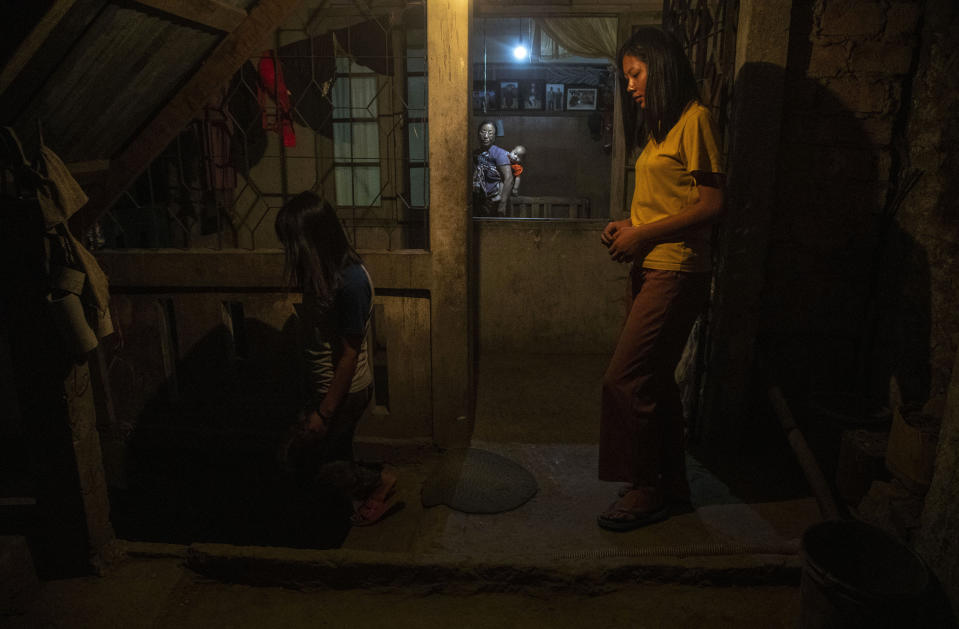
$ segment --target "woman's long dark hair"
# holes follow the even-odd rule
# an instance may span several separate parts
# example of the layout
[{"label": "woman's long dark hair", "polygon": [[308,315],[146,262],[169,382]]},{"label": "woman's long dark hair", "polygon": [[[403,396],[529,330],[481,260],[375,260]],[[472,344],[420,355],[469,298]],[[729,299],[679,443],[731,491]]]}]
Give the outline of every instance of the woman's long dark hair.
[{"label": "woman's long dark hair", "polygon": [[330,204],[311,191],[305,191],[292,198],[278,213],[275,222],[276,233],[285,250],[285,267],[290,288],[315,292],[321,304],[330,304],[340,284],[342,270],[351,265],[362,261],[348,240],[336,212]]},{"label": "woman's long dark hair", "polygon": [[657,27],[643,27],[636,30],[617,52],[618,71],[623,75],[623,57],[627,55],[634,56],[646,64],[648,73],[645,94],[645,109],[641,109],[626,90],[626,81],[621,80],[621,95],[627,155],[637,146],[642,146],[651,135],[658,142],[662,142],[671,128],[675,125],[690,102],[699,99],[698,89],[691,65],[679,41],[669,33]]}]

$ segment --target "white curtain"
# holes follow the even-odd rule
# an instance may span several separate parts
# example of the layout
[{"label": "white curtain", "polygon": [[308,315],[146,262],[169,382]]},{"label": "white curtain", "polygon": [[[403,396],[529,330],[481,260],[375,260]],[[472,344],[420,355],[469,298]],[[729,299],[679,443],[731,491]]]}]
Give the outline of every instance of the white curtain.
[{"label": "white curtain", "polygon": [[617,19],[612,17],[576,17],[574,18],[536,18],[535,22],[540,30],[562,47],[549,56],[556,58],[566,56],[575,56],[595,58],[605,58],[614,63],[617,50]]},{"label": "white curtain", "polygon": [[[367,206],[380,204],[379,128],[376,119],[378,113],[377,92],[377,79],[372,76],[354,76],[337,78],[332,88],[334,145],[334,157],[340,164],[335,167],[336,197],[338,206]],[[345,58],[336,58],[339,72],[368,73],[368,69]]]}]

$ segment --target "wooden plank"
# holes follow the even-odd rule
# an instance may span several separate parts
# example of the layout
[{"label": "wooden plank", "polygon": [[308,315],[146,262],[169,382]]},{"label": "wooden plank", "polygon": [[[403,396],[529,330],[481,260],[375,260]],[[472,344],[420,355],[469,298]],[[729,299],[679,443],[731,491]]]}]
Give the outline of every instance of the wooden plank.
[{"label": "wooden plank", "polygon": [[[6,89],[0,99],[0,119],[16,128],[22,142],[29,146],[34,146],[36,138],[36,118],[38,111],[35,99],[51,81],[51,77],[63,70],[75,56],[71,56],[72,49],[101,15],[109,0],[76,0],[65,16],[58,23]],[[29,117],[29,121],[21,125],[18,121],[23,117]],[[52,100],[54,106],[62,101]]]},{"label": "wooden plank", "polygon": [[110,160],[98,159],[100,160],[93,160],[67,163],[66,165],[71,174],[75,177],[87,176],[99,173],[104,173],[110,170]]},{"label": "wooden plank", "polygon": [[235,30],[248,15],[245,10],[214,0],[136,0],[137,3],[186,20],[198,24],[229,33]]},{"label": "wooden plank", "polygon": [[[281,250],[256,251],[240,250],[197,250],[193,251],[132,249],[123,251],[97,251],[95,255],[109,278],[113,291],[128,292],[132,289],[212,289],[285,290],[283,271],[284,259]],[[431,255],[425,251],[381,252],[366,251],[360,252],[378,290],[429,290],[431,281]]]},{"label": "wooden plank", "polygon": [[464,150],[470,133],[469,98],[470,91],[469,30],[471,2],[431,2],[427,9],[428,101],[430,138],[429,147],[431,205],[429,223],[433,266],[431,296],[433,430],[434,441],[442,447],[468,445],[472,430],[472,362],[471,358],[473,316],[470,310],[471,293],[469,283],[471,222],[466,211],[469,167],[469,154]]},{"label": "wooden plank", "polygon": [[44,16],[31,31],[23,41],[0,72],[0,95],[4,92],[21,72],[28,62],[47,39],[50,34],[74,4],[76,0],[56,0]]},{"label": "wooden plank", "polygon": [[145,125],[142,130],[115,159],[106,183],[106,190],[101,203],[96,205],[90,203],[81,211],[82,225],[90,225],[119,198],[122,194],[193,118],[247,60],[258,53],[264,45],[268,45],[268,38],[297,6],[300,0],[262,0],[232,32],[228,34],[196,72],[157,115]]},{"label": "wooden plank", "polygon": [[99,436],[93,391],[91,386],[89,364],[85,362],[72,366],[64,381],[64,389],[67,407],[67,422],[70,433],[78,484],[75,488],[81,499],[86,526],[87,543],[93,568],[102,567],[103,558],[99,555],[114,538],[114,532],[110,520],[110,509],[107,485]]},{"label": "wooden plank", "polygon": [[432,431],[430,319],[430,304],[427,298],[376,296],[376,334],[385,338],[389,399],[388,408],[378,407],[365,416],[358,429],[358,440],[366,442],[373,440],[428,440]]},{"label": "wooden plank", "polygon": [[432,431],[431,410],[430,300],[419,298],[397,297],[383,299],[387,330],[387,367],[390,395],[390,413],[396,424],[385,437],[429,437]]},{"label": "wooden plank", "polygon": [[[478,6],[475,13],[479,17],[564,17],[587,16],[619,15],[628,12],[632,12],[636,5],[624,4],[607,4],[587,5],[575,6],[562,5],[532,6],[517,5],[511,6]],[[639,13],[647,24],[660,24],[662,13],[658,10]]]}]

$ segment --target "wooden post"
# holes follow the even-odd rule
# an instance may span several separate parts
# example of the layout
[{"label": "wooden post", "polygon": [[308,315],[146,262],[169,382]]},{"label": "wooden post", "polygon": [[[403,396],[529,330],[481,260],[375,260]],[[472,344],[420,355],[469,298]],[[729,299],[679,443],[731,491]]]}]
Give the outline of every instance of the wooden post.
[{"label": "wooden post", "polygon": [[443,447],[468,444],[472,428],[471,388],[472,374],[471,350],[472,338],[468,272],[471,224],[467,200],[469,164],[468,143],[469,125],[469,28],[471,5],[470,0],[429,0],[427,10],[428,93],[430,186],[430,246],[432,255],[431,307],[433,434],[435,443]]}]

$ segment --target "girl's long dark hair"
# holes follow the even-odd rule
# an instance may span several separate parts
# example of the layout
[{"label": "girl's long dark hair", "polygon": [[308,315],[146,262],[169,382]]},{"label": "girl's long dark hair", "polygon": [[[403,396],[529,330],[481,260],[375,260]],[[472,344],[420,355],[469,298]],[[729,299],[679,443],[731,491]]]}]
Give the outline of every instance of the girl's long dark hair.
[{"label": "girl's long dark hair", "polygon": [[617,61],[621,77],[623,73],[623,56],[628,55],[633,56],[646,63],[648,73],[645,94],[645,110],[635,103],[626,90],[626,82],[621,80],[621,95],[627,155],[636,147],[643,145],[651,135],[658,142],[662,142],[671,128],[675,125],[690,102],[699,99],[698,89],[691,65],[679,41],[671,34],[657,27],[643,27],[636,30],[632,36],[622,45],[617,54]]},{"label": "girl's long dark hair", "polygon": [[336,212],[330,204],[311,191],[305,191],[292,198],[278,213],[275,222],[276,233],[285,250],[285,270],[289,284],[292,289],[315,292],[321,304],[331,303],[336,291],[340,286],[342,270],[351,265],[363,262],[348,240]]}]

